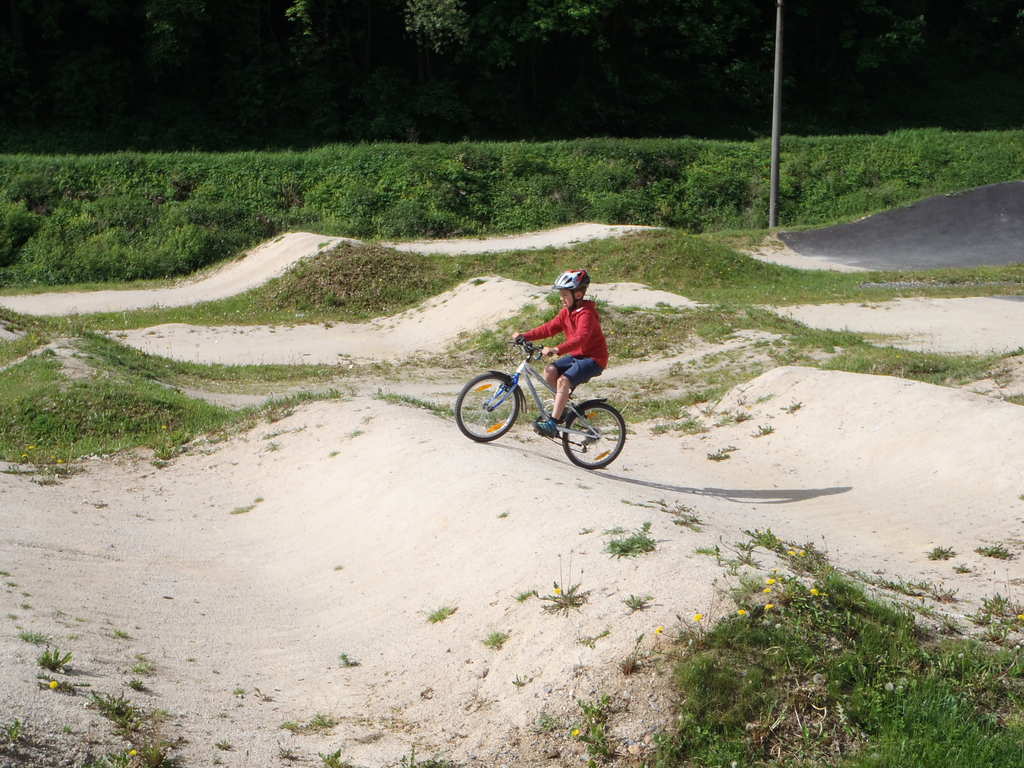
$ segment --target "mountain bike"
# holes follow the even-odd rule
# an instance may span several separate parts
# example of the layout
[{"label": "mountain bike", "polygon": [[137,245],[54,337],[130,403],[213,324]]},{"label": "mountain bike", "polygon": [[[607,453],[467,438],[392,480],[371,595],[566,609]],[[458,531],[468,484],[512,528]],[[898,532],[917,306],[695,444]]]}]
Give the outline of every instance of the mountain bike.
[{"label": "mountain bike", "polygon": [[[533,382],[537,382],[554,395],[554,390],[531,363],[542,358],[541,348],[524,339],[511,342],[524,355],[524,359],[512,374],[492,370],[475,377],[464,386],[456,399],[455,416],[458,427],[465,436],[477,442],[488,442],[498,439],[512,428],[520,412],[527,410],[524,390],[530,394],[539,414],[544,418],[550,417],[550,410],[542,400]],[[626,425],[621,413],[602,397],[574,404],[570,395],[562,424],[558,425],[558,435],[549,439],[560,440],[565,454],[573,464],[586,469],[598,469],[608,466],[619,456],[625,443]]]}]

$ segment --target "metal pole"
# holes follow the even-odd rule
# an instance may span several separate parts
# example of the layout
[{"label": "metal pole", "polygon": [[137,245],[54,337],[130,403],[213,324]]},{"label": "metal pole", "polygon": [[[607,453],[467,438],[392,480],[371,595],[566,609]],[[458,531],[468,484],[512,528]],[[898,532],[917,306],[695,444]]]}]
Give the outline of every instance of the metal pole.
[{"label": "metal pole", "polygon": [[773,228],[778,225],[777,207],[778,203],[779,173],[779,153],[781,114],[781,91],[782,69],[783,33],[783,0],[777,0],[774,79],[772,125],[769,217],[768,227]]}]

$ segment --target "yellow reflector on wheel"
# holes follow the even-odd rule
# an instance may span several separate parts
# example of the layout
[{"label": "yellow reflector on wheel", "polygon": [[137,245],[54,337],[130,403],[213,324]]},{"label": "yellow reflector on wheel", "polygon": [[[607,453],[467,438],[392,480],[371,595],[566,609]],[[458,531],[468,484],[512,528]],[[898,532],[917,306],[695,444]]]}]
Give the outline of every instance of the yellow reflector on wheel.
[{"label": "yellow reflector on wheel", "polygon": [[595,461],[598,461],[608,456],[611,452],[612,451],[605,451],[595,457]]},{"label": "yellow reflector on wheel", "polygon": [[493,424],[487,427],[486,430],[487,433],[492,433],[499,430],[504,426],[504,421],[499,423]]},{"label": "yellow reflector on wheel", "polygon": [[475,392],[480,392],[488,390],[493,387],[493,383],[486,383],[474,389]]}]

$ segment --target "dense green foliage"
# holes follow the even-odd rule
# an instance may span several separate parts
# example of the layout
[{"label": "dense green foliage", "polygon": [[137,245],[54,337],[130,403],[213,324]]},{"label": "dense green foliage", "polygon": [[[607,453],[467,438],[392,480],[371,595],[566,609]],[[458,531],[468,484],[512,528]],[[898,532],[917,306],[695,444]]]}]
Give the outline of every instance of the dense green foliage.
[{"label": "dense green foliage", "polygon": [[[327,234],[392,238],[521,231],[584,220],[679,227],[689,230],[762,227],[767,211],[768,143],[696,140],[605,140],[540,143],[333,146],[304,152],[213,154],[124,154],[85,156],[0,155],[0,286],[155,278],[184,274],[213,263],[284,230],[304,228]],[[819,138],[787,137],[784,142],[780,220],[786,226],[812,225],[858,216],[935,194],[1024,177],[1024,132],[956,133],[924,129],[884,135]]]},{"label": "dense green foliage", "polygon": [[[340,140],[451,141],[461,139],[544,139],[586,136],[697,136],[747,138],[768,132],[772,86],[775,2],[745,0],[543,0],[525,3],[502,0],[157,0],[10,0],[0,8],[0,135],[0,151],[108,151],[120,149],[234,149],[317,145]],[[842,3],[787,3],[784,104],[790,133],[872,131],[921,126],[974,129],[1020,128],[1024,97],[1018,85],[1024,60],[1024,21],[1017,0],[971,0],[958,4],[929,0],[853,0]]]}]

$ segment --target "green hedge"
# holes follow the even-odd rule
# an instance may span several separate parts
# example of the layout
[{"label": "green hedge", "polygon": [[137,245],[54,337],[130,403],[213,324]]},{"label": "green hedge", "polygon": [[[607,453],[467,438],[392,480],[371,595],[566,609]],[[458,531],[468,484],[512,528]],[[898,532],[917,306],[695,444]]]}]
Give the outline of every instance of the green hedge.
[{"label": "green hedge", "polygon": [[[366,238],[436,237],[524,231],[580,221],[671,226],[697,232],[712,229],[765,227],[768,203],[769,144],[765,141],[649,140],[600,140],[536,143],[504,143],[336,145],[304,152],[124,154],[73,156],[0,155],[0,285],[48,284],[150,278],[184,274],[218,261],[279,232],[298,229]],[[874,136],[783,139],[779,221],[786,226],[815,225],[858,216],[937,194],[1024,177],[1024,132],[953,133],[931,128]]]}]

